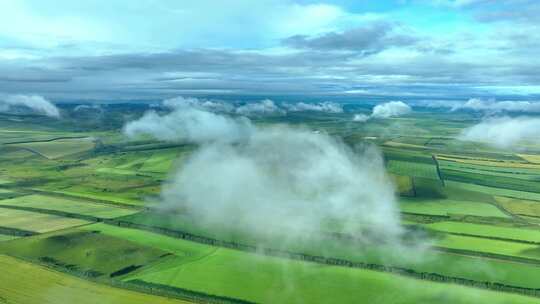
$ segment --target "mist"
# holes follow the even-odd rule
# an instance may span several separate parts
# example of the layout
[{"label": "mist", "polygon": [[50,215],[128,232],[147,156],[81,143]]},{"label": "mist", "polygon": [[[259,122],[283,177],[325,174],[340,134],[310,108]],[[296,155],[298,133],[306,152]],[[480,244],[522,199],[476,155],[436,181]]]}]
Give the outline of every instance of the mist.
[{"label": "mist", "polygon": [[532,143],[540,144],[540,118],[524,117],[519,117],[513,118],[505,116],[503,117],[488,118],[478,124],[466,129],[459,135],[458,139],[468,141],[482,142],[495,147],[504,148],[517,148],[516,145],[523,141],[534,142]]},{"label": "mist", "polygon": [[51,117],[58,118],[60,117],[60,112],[58,108],[50,101],[41,96],[37,95],[6,95],[4,96],[0,96],[0,112],[8,112],[20,107],[29,109],[33,112]]},{"label": "mist", "polygon": [[391,101],[382,104],[376,105],[373,109],[371,115],[359,114],[355,114],[352,120],[356,122],[365,122],[373,118],[387,118],[399,116],[411,113],[412,111],[411,107],[407,104],[401,101]]},{"label": "mist", "polygon": [[282,115],[286,114],[286,111],[278,107],[271,99],[265,99],[259,102],[246,104],[236,108],[236,113],[242,115],[248,116],[255,115]]},{"label": "mist", "polygon": [[194,142],[200,145],[174,174],[169,182],[163,186],[161,208],[168,210],[178,209],[188,213],[195,221],[209,225],[233,227],[254,234],[274,234],[290,237],[329,230],[328,221],[339,223],[331,232],[349,233],[361,238],[359,231],[366,230],[379,241],[398,242],[403,233],[393,185],[386,174],[380,152],[374,147],[364,147],[359,151],[354,151],[339,140],[324,134],[315,133],[308,129],[294,128],[288,126],[258,127],[251,124],[247,118],[235,118],[185,107],[182,112],[176,111],[162,117],[150,111],[140,119],[127,124],[124,129],[126,135],[148,134],[162,140],[177,142]]},{"label": "mist", "polygon": [[197,143],[226,141],[224,142],[236,142],[249,138],[252,129],[250,121],[246,118],[241,117],[237,119],[220,115],[189,106],[178,106],[171,112],[164,115],[160,115],[154,111],[147,111],[140,119],[128,123],[124,126],[123,131],[128,137],[149,136],[159,140],[175,142]]},{"label": "mist", "polygon": [[495,112],[507,111],[508,112],[521,112],[540,113],[540,102],[520,101],[503,101],[487,100],[472,98],[463,104],[455,105],[451,108],[454,111],[462,109],[467,109],[476,111]]},{"label": "mist", "polygon": [[344,111],[342,105],[335,103],[331,102],[313,103],[308,103],[301,102],[293,104],[288,103],[284,103],[283,106],[288,111],[292,112],[311,111],[331,113],[343,113]]}]

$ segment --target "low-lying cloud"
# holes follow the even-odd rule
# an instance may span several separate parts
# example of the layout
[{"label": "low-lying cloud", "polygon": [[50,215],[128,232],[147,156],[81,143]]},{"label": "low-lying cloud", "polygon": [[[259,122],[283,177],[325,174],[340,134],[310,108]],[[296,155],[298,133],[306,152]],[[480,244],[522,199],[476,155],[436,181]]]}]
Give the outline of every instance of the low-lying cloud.
[{"label": "low-lying cloud", "polygon": [[413,109],[409,105],[401,101],[391,101],[382,104],[376,105],[373,109],[371,115],[359,114],[355,114],[353,117],[353,121],[360,122],[365,122],[373,118],[386,118],[395,117],[411,113]]},{"label": "low-lying cloud", "polygon": [[377,118],[386,118],[404,115],[412,112],[411,107],[407,104],[401,101],[392,101],[378,105],[376,105],[373,109],[372,117]]},{"label": "low-lying cloud", "polygon": [[249,103],[238,107],[235,112],[238,114],[247,116],[256,115],[273,115],[275,114],[282,115],[286,113],[286,111],[277,106],[271,99],[265,99],[261,101],[254,103]]},{"label": "low-lying cloud", "polygon": [[470,128],[465,129],[460,135],[458,139],[485,143],[496,147],[505,148],[517,148],[516,145],[523,141],[527,141],[540,144],[540,118],[522,117],[510,118],[512,117],[499,117],[495,118],[489,118]]},{"label": "low-lying cloud", "polygon": [[17,108],[26,108],[36,113],[43,114],[47,116],[56,118],[60,117],[60,112],[58,108],[50,101],[41,96],[37,95],[7,95],[5,96],[0,96],[0,112],[6,112],[11,111]]},{"label": "low-lying cloud", "polygon": [[153,137],[159,140],[178,142],[197,143],[226,141],[227,142],[236,142],[249,136],[252,128],[249,120],[243,117],[235,119],[188,106],[179,106],[171,112],[164,115],[160,115],[154,111],[149,111],[143,115],[140,119],[127,123],[124,127],[124,133],[130,137],[135,137],[144,135]]},{"label": "low-lying cloud", "polygon": [[332,102],[310,103],[299,102],[294,104],[288,103],[283,104],[283,107],[288,111],[292,112],[313,111],[317,112],[336,113],[343,113],[343,108],[340,104]]},{"label": "low-lying cloud", "polygon": [[473,98],[462,104],[454,105],[452,108],[453,111],[464,109],[477,111],[496,112],[506,111],[509,112],[519,112],[540,113],[540,102],[520,101],[504,101],[486,100]]},{"label": "low-lying cloud", "polygon": [[355,152],[339,140],[328,135],[286,126],[256,127],[246,118],[237,119],[193,108],[184,108],[161,117],[152,111],[141,118],[126,125],[124,129],[128,135],[149,134],[159,139],[176,142],[194,142],[200,145],[178,170],[170,182],[165,185],[162,192],[163,208],[183,210],[195,220],[206,225],[233,226],[249,233],[261,234],[278,233],[283,236],[324,231],[329,220],[340,224],[336,232],[353,233],[359,238],[363,235],[357,232],[367,229],[380,240],[395,241],[401,236],[402,230],[392,184],[386,175],[381,155],[375,148],[367,148],[362,152]]}]

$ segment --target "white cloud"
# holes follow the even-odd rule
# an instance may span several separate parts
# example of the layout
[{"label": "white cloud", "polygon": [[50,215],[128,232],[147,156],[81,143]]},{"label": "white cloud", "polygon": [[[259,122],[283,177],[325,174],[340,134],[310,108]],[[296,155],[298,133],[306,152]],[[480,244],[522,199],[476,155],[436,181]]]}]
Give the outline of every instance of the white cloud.
[{"label": "white cloud", "polygon": [[60,113],[57,107],[50,101],[41,96],[37,95],[7,95],[3,96],[0,96],[0,112],[4,112],[12,110],[18,107],[24,107],[29,109],[37,113],[43,114],[48,116],[57,118],[60,117]]},{"label": "white cloud", "polygon": [[167,99],[163,101],[163,105],[169,108],[173,109],[190,107],[194,108],[207,110],[213,112],[231,112],[234,110],[234,106],[230,103],[220,101],[210,100],[195,98],[178,96],[173,98]]},{"label": "white cloud", "polygon": [[478,111],[486,111],[497,112],[501,111],[516,112],[540,112],[540,102],[520,101],[501,101],[487,100],[472,98],[463,104],[455,105],[452,108],[453,111],[461,109],[468,109]]},{"label": "white cloud", "polygon": [[531,141],[535,143],[540,143],[540,118],[520,117],[513,118],[507,117],[499,117],[495,118],[489,118],[474,126],[463,131],[458,138],[462,140],[469,141],[483,142],[496,147],[507,148],[514,148],[514,146],[524,140]]},{"label": "white cloud", "polygon": [[241,140],[249,136],[252,128],[249,120],[244,118],[235,119],[225,116],[218,115],[214,113],[191,107],[184,106],[175,109],[170,113],[161,116],[154,111],[150,111],[144,114],[140,119],[127,123],[124,127],[124,132],[127,136],[132,137],[143,135],[148,135],[160,140],[176,142],[203,143],[206,142],[217,142],[221,141],[234,142]]},{"label": "white cloud", "polygon": [[391,101],[383,104],[376,105],[373,109],[372,117],[377,118],[386,118],[404,115],[412,112],[411,107],[407,104],[401,101]]},{"label": "white cloud", "polygon": [[283,109],[279,108],[271,99],[266,99],[259,102],[253,103],[249,103],[236,108],[236,113],[242,115],[250,116],[251,115],[267,115],[278,114],[282,115],[286,113]]},{"label": "white cloud", "polygon": [[358,122],[365,122],[370,119],[370,116],[363,114],[355,114],[353,117],[353,121]]},{"label": "white cloud", "polygon": [[343,113],[343,108],[340,104],[332,102],[312,103],[308,103],[301,102],[293,104],[285,103],[282,106],[291,112],[310,111],[326,112],[331,113]]},{"label": "white cloud", "polygon": [[[280,233],[284,237],[310,234],[319,235],[322,226],[329,220],[335,220],[341,224],[340,232],[353,233],[361,239],[361,229],[369,227],[379,240],[397,242],[402,231],[392,185],[386,176],[380,153],[368,148],[364,153],[356,154],[344,144],[328,135],[283,126],[262,128],[252,126],[250,135],[238,144],[230,144],[236,137],[218,142],[207,141],[184,163],[171,182],[166,185],[162,194],[165,209],[180,208],[189,212],[191,217],[207,226],[217,225],[238,228],[249,233],[260,234]],[[163,121],[161,125],[172,127],[172,125]],[[186,128],[197,127],[181,124]],[[180,132],[175,126],[173,133]]]}]

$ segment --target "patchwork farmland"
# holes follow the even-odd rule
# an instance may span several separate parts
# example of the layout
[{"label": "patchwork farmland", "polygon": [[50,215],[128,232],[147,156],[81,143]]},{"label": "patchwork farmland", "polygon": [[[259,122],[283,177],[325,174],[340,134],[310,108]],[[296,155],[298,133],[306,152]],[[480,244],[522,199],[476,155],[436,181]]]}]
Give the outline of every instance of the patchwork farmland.
[{"label": "patchwork farmland", "polygon": [[[191,213],[181,209],[170,210],[162,202],[163,191],[181,167],[188,165],[197,145],[182,143],[165,143],[146,138],[129,140],[121,134],[120,122],[106,130],[77,129],[70,121],[43,127],[39,117],[20,116],[22,121],[13,122],[0,113],[0,230],[0,302],[15,303],[36,302],[46,290],[51,302],[90,302],[89,297],[116,303],[365,303],[370,302],[399,303],[482,303],[540,303],[540,171],[536,149],[517,154],[469,143],[460,151],[455,136],[463,126],[451,113],[419,113],[405,119],[374,120],[364,126],[351,127],[346,124],[346,113],[330,116],[299,114],[286,117],[262,117],[252,122],[262,128],[284,123],[330,134],[350,147],[376,145],[395,193],[403,233],[398,253],[394,244],[369,239],[375,232],[364,226],[345,227],[330,213],[315,231],[306,230],[301,234],[252,233],[239,226],[196,220]],[[263,230],[286,232],[290,223],[261,223]],[[390,135],[386,129],[392,120],[403,126]],[[115,114],[130,113],[129,109],[119,108]],[[22,298],[20,289],[33,290]],[[416,131],[416,136],[399,132]],[[432,114],[441,123],[434,125]]]}]

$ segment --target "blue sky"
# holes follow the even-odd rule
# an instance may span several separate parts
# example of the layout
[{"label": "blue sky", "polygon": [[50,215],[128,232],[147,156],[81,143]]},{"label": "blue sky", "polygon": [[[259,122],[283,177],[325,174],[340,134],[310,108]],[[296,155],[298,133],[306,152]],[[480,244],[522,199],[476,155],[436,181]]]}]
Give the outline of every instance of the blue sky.
[{"label": "blue sky", "polygon": [[467,99],[471,97],[482,97],[502,99],[536,99],[540,94],[539,55],[540,45],[540,2],[533,0],[466,0],[312,1],[242,0],[220,1],[201,0],[193,1],[156,0],[76,1],[7,0],[2,2],[0,12],[0,93],[39,94],[54,100],[109,100],[158,99],[181,95],[217,95],[246,96],[252,95],[331,96],[363,99],[400,97],[412,99]]}]

